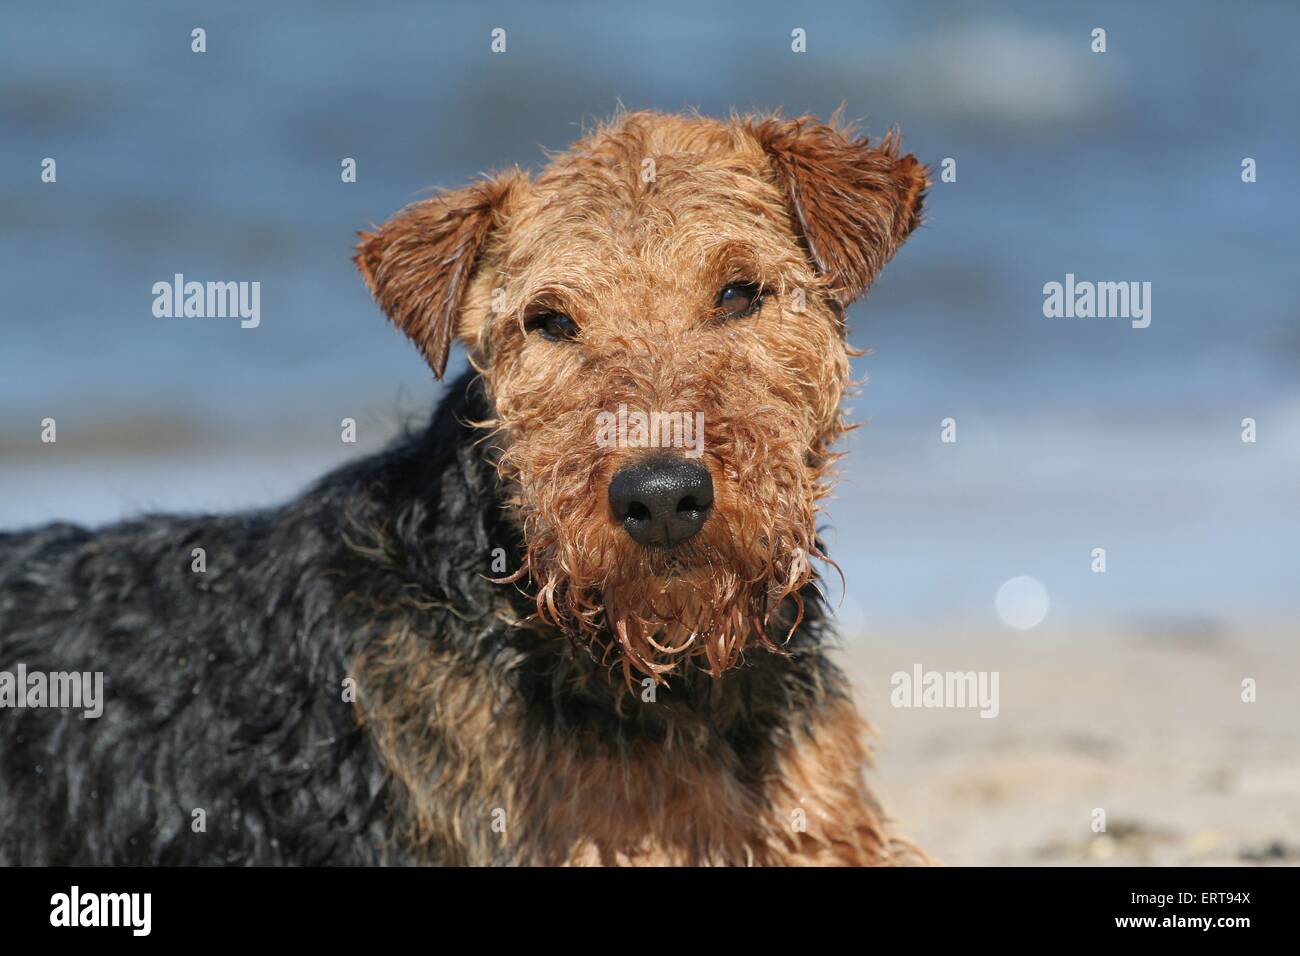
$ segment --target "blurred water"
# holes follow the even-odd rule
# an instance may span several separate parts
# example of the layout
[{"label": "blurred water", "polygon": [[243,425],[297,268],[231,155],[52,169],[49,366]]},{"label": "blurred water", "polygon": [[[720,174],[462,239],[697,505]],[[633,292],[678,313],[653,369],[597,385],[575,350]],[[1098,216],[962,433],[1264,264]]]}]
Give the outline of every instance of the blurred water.
[{"label": "blurred water", "polygon": [[[0,255],[8,297],[0,326],[0,527],[64,516],[95,522],[146,507],[233,507],[283,498],[327,465],[358,452],[338,444],[338,419],[357,417],[372,448],[404,409],[430,403],[437,391],[419,358],[376,312],[348,261],[353,233],[435,186],[457,184],[490,167],[540,163],[540,147],[564,147],[583,121],[626,106],[828,113],[842,102],[873,136],[898,123],[908,148],[933,164],[956,157],[959,181],[934,187],[927,222],[851,316],[854,343],[874,350],[857,367],[870,381],[853,404],[858,421],[829,533],[850,585],[845,613],[855,627],[902,620],[995,619],[992,597],[1003,580],[1029,573],[1049,588],[1053,617],[1172,615],[1238,623],[1299,608],[1300,330],[1296,290],[1300,76],[1293,49],[1300,9],[1284,2],[1231,10],[1212,4],[979,5],[830,3],[794,12],[784,4],[407,4],[45,4],[6,9],[0,47]],[[150,286],[178,271],[192,278],[262,281],[262,327],[154,319]],[[1044,319],[1041,286],[1070,272],[1082,279],[1151,281],[1154,321],[1140,332],[1121,320]],[[37,441],[44,416],[59,420],[58,451]],[[1087,571],[1093,546],[1111,553],[1107,575]],[[1259,419],[1259,444],[1240,443],[1239,421]],[[939,420],[958,420],[958,444],[939,443]],[[489,31],[507,28],[508,54],[489,53]],[[359,182],[340,183],[341,157],[358,159]],[[58,185],[39,182],[43,157],[58,159]],[[1108,30],[1108,53],[1088,51],[1094,25]],[[807,29],[808,54],[790,53],[791,28]],[[207,29],[208,53],[189,52],[192,27]],[[1258,160],[1259,182],[1240,182],[1242,157]]]}]

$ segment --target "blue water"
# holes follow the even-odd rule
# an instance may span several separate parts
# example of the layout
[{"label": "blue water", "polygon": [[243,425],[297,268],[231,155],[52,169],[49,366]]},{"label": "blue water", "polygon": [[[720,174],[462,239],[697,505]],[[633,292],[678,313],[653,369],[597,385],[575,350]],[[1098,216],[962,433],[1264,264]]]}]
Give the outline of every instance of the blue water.
[{"label": "blue water", "polygon": [[[842,102],[873,136],[898,123],[906,146],[931,164],[957,159],[957,182],[935,185],[925,225],[851,316],[853,342],[874,351],[857,365],[870,382],[852,406],[869,425],[852,439],[844,484],[827,520],[849,581],[850,611],[864,622],[990,620],[996,586],[1018,573],[1040,577],[1053,595],[1053,618],[1199,616],[1233,625],[1300,610],[1300,374],[1300,245],[1298,7],[1294,4],[890,4],[580,4],[373,4],[36,4],[5,10],[0,41],[0,261],[7,295],[0,326],[0,524],[16,526],[62,514],[98,522],[144,506],[237,506],[281,497],[338,457],[336,422],[345,415],[384,417],[401,395],[417,406],[437,393],[421,360],[378,314],[348,262],[353,233],[433,187],[459,184],[486,168],[540,163],[540,147],[564,147],[583,121],[625,106],[722,112],[769,107],[826,115]],[[262,282],[262,327],[154,319],[149,288],[172,275]],[[1070,272],[1082,279],[1152,282],[1153,324],[1043,318],[1042,285]],[[90,467],[75,457],[79,439],[133,425],[163,447],[125,447]],[[45,415],[60,421],[60,458],[33,440]],[[1084,572],[1095,544],[1117,555],[1105,577]],[[957,418],[959,443],[939,445],[938,422]],[[1261,422],[1256,446],[1237,440],[1244,416]],[[340,183],[339,161],[357,158],[359,182]],[[490,54],[489,31],[506,28],[508,53]],[[791,28],[807,30],[808,54],[790,53]],[[192,27],[207,29],[208,53],[190,53]],[[40,183],[40,161],[57,159],[58,184]],[[1109,51],[1091,54],[1089,32],[1105,27]],[[1244,156],[1258,161],[1258,183],[1240,182]]]}]

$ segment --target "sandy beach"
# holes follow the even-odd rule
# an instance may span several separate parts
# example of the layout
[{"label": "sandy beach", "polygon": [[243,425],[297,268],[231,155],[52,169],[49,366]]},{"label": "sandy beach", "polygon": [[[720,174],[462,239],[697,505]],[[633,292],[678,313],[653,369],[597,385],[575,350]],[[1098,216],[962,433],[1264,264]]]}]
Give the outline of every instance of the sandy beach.
[{"label": "sandy beach", "polygon": [[[847,643],[842,659],[854,682],[860,706],[879,734],[874,788],[901,829],[941,862],[952,865],[1300,864],[1300,701],[1294,692],[1300,677],[1300,649],[1278,628],[1261,626],[1246,634],[1212,634],[1132,627],[1074,636],[1043,629],[1009,636],[961,633],[863,638]],[[891,675],[919,664],[928,670],[998,670],[999,713],[985,720],[976,709],[906,709],[890,706]],[[1257,702],[1242,702],[1242,680],[1256,680]],[[1091,823],[1097,807],[1106,812],[1106,832],[1094,834]]]}]

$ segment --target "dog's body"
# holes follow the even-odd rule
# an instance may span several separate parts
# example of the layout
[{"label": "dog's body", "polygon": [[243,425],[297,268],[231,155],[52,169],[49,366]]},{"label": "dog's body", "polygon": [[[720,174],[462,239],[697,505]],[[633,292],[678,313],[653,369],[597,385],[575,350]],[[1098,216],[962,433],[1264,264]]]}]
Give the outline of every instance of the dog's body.
[{"label": "dog's body", "polygon": [[[874,859],[883,833],[858,775],[864,755],[842,677],[821,652],[825,624],[812,597],[786,658],[760,652],[721,682],[692,670],[646,707],[583,648],[511,623],[527,613],[514,591],[486,580],[493,548],[519,555],[517,536],[502,519],[495,476],[463,421],[480,416],[478,389],[457,381],[429,429],[385,453],[339,471],[285,508],[225,518],[144,518],[93,533],[63,525],[0,537],[0,652],[32,671],[104,671],[110,703],[98,720],[76,711],[29,709],[4,712],[0,772],[0,863],[362,863],[420,861],[479,864],[632,858],[639,850],[660,861],[774,862],[782,856]],[[790,823],[798,812],[821,814],[842,834],[802,843]],[[831,766],[800,766],[800,749],[822,747],[836,756]],[[360,721],[344,692],[348,676],[359,682]],[[206,572],[192,571],[195,547],[205,549]],[[195,809],[206,811],[206,833],[192,830]]]},{"label": "dog's body", "polygon": [[[793,210],[767,252],[745,253],[765,285],[740,284],[754,308],[720,316],[782,318],[787,285],[804,282],[814,301],[796,340],[774,339],[775,361],[737,325],[691,325],[702,370],[715,358],[706,337],[726,332],[717,354],[764,392],[694,397],[713,420],[700,497],[656,525],[657,513],[619,512],[615,480],[640,453],[562,449],[556,421],[585,435],[591,411],[695,388],[656,360],[629,371],[629,341],[622,339],[612,391],[600,392],[598,359],[571,349],[599,347],[600,316],[592,311],[581,333],[519,339],[484,316],[491,290],[536,268],[519,259],[558,192],[528,213],[518,180],[415,207],[364,241],[358,261],[377,298],[441,371],[452,335],[466,341],[483,373],[454,382],[428,429],[328,477],[300,499],[276,510],[219,518],[149,517],[92,533],[64,525],[0,536],[0,669],[104,672],[106,702],[100,719],[60,709],[0,709],[0,863],[889,863],[908,858],[907,845],[891,836],[861,777],[869,756],[843,677],[824,655],[828,629],[807,559],[820,553],[810,524],[847,368],[833,300],[857,295],[894,246],[834,267],[833,239],[808,220],[818,201],[800,179],[803,126],[732,126],[635,114],[560,171],[561,191],[588,164],[627,163],[628,133],[643,146],[659,124],[707,156],[745,134],[756,229],[780,207],[782,175],[789,176]],[[915,224],[925,172],[886,148],[878,161],[898,179],[902,223],[878,226],[901,237]],[[823,361],[834,396],[791,387],[787,412],[775,376]],[[575,412],[571,383],[540,393],[548,360],[555,376],[588,374],[595,403]],[[426,288],[408,288],[423,268],[441,276]],[[818,275],[793,261],[802,239]],[[741,162],[719,152],[733,178]],[[818,137],[816,163],[830,164]]]}]

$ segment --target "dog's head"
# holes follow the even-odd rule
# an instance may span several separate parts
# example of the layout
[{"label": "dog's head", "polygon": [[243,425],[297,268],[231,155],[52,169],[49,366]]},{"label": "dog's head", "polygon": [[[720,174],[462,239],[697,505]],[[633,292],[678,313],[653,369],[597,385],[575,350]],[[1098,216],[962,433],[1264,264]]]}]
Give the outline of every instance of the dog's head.
[{"label": "dog's head", "polygon": [[767,618],[812,579],[818,502],[825,496],[831,445],[843,430],[839,406],[850,377],[843,309],[862,293],[919,221],[927,170],[888,137],[877,145],[816,119],[738,118],[727,121],[636,112],[619,117],[554,158],[534,179],[516,170],[413,204],[361,240],[356,260],[375,299],[442,375],[453,337],[461,341],[484,378],[496,419],[486,423],[528,552],[518,578],[531,582],[541,619],[598,643],[619,657],[629,678],[634,670],[660,679],[683,657],[696,657],[714,675],[736,662],[747,640],[765,641]]}]

